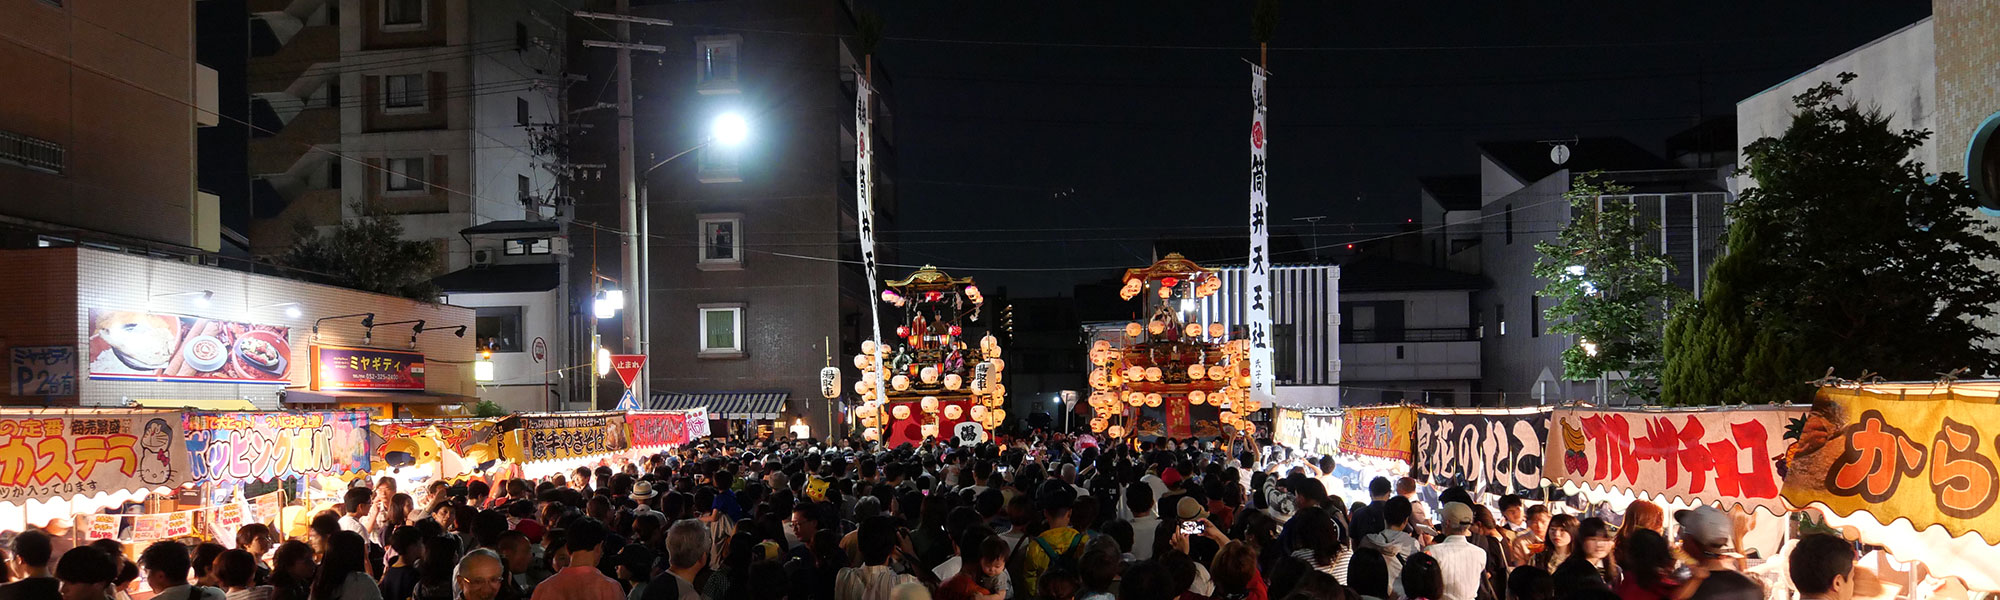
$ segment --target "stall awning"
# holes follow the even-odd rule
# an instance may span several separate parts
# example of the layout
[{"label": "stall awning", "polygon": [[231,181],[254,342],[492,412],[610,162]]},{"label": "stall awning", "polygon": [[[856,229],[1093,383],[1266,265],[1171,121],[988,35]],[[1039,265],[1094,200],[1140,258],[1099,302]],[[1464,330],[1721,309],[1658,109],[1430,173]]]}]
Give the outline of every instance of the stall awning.
[{"label": "stall awning", "polygon": [[667,392],[653,394],[648,409],[657,410],[686,410],[706,406],[709,414],[720,419],[779,419],[789,396],[788,392],[727,392],[693,393]]},{"label": "stall awning", "polygon": [[405,392],[347,390],[315,390],[291,389],[284,392],[283,399],[284,404],[382,403],[439,405],[478,402],[476,397],[442,394]]},{"label": "stall awning", "polygon": [[250,401],[242,399],[223,399],[201,400],[177,399],[134,399],[135,406],[141,408],[180,409],[204,411],[250,411],[258,409]]}]

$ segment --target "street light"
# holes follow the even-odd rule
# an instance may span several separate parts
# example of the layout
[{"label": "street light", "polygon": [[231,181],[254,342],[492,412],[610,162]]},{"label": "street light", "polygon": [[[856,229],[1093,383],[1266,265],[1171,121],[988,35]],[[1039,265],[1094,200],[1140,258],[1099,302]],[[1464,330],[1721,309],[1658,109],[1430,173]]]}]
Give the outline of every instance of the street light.
[{"label": "street light", "polygon": [[727,147],[733,147],[741,144],[749,137],[749,126],[747,121],[741,114],[730,112],[716,116],[711,125],[711,141]]}]

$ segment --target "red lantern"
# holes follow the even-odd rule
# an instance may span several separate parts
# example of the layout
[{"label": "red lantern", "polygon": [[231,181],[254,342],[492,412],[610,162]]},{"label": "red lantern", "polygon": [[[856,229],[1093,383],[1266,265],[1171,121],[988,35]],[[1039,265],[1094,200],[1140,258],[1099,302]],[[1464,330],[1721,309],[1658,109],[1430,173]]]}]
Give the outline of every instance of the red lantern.
[{"label": "red lantern", "polygon": [[951,325],[949,328],[949,334],[955,337],[961,335],[962,331],[961,326],[957,325]]},{"label": "red lantern", "polygon": [[1170,277],[1166,277],[1161,280],[1162,285],[1171,288],[1176,286],[1179,282],[1178,278]]},{"label": "red lantern", "polygon": [[907,338],[909,335],[909,330],[907,326],[897,326],[896,333],[899,338]]}]

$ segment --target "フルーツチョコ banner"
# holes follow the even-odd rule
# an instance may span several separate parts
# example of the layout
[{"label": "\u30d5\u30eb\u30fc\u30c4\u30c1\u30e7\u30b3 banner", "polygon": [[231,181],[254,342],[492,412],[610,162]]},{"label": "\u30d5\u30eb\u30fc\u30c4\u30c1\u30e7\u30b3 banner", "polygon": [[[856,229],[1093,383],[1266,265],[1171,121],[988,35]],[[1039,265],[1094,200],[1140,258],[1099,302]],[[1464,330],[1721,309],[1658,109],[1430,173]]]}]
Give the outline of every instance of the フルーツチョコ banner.
[{"label": "\u30d5\u30eb\u30fc\u30c4\u30c1\u30e7\u30b3 banner", "polygon": [[312,412],[268,412],[188,413],[184,416],[185,442],[194,481],[263,481],[289,477],[342,474],[367,470],[370,466],[369,425],[366,411],[316,411]]},{"label": "\u30d5\u30eb\u30fc\u30c4\u30c1\u30e7\u30b3 banner", "polygon": [[1551,480],[1573,482],[1580,485],[1628,490],[1749,508],[1762,507],[1776,514],[1786,510],[1779,497],[1780,459],[1788,443],[1788,429],[1805,411],[1805,407],[1773,407],[1676,410],[1601,410],[1578,408],[1557,409],[1552,415],[1547,438],[1545,473]]},{"label": "\u30d5\u30eb\u30fc\u30c4\u30c1\u30e7\u30b3 banner", "polygon": [[65,413],[59,410],[41,413],[0,413],[0,501],[19,503],[24,500],[42,501],[125,491],[177,487],[189,481],[188,454],[178,442],[182,436],[181,413],[173,411],[121,411]]},{"label": "\u30d5\u30eb\u30fc\u30c4\u30c1\u30e7\u30b3 banner", "polygon": [[1470,491],[1498,494],[1518,494],[1538,499],[1543,479],[1543,456],[1550,409],[1422,409],[1417,411],[1412,476],[1438,486],[1461,486]]}]

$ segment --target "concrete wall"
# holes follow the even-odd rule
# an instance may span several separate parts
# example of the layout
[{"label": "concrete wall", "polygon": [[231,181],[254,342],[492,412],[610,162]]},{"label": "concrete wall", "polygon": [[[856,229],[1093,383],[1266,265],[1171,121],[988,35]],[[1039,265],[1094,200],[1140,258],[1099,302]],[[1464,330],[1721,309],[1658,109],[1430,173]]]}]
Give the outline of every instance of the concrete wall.
[{"label": "concrete wall", "polygon": [[[521,350],[517,352],[496,352],[491,356],[495,369],[494,381],[478,383],[478,396],[511,411],[538,412],[551,410],[552,390],[565,389],[563,377],[594,377],[587,366],[560,373],[567,351],[567,337],[563,334],[565,315],[557,301],[558,291],[528,292],[477,294],[450,294],[446,299],[449,304],[475,310],[481,307],[521,307]],[[546,350],[542,358],[535,358],[534,342],[537,338],[544,342]],[[472,339],[473,333],[469,329],[467,339]]]},{"label": "concrete wall", "polygon": [[[1822,83],[1836,81],[1842,72],[1851,72],[1859,77],[1847,86],[1846,98],[1868,106],[1878,107],[1891,115],[1891,128],[1937,130],[1934,91],[1938,89],[1939,70],[1933,57],[1938,51],[1932,19],[1925,19],[1829,60],[1790,79],[1738,102],[1737,107],[1737,132],[1739,148],[1760,138],[1780,136],[1789,125],[1796,110],[1792,97]],[[1914,152],[1912,157],[1936,169],[1945,153],[1940,151],[1944,136],[1939,135]],[[1747,177],[1738,177],[1738,188],[1755,184]]]},{"label": "concrete wall", "polygon": [[[8,346],[73,345],[78,348],[78,397],[46,399],[58,405],[122,406],[125,399],[247,399],[260,408],[279,409],[278,393],[286,388],[310,385],[310,349],[314,341],[313,322],[322,317],[373,311],[378,323],[424,318],[431,327],[473,326],[473,310],[235,271],[88,249],[53,248],[0,251],[0,278],[21,283],[16,304],[0,314],[0,338]],[[91,309],[147,311],[290,327],[291,386],[184,382],[95,381],[87,378]],[[425,354],[427,391],[443,394],[473,395],[471,339],[434,331],[417,337],[415,349]],[[323,323],[317,339],[326,345],[362,346],[363,329],[355,318]],[[409,350],[408,325],[376,327],[371,347]],[[0,403],[42,405],[44,397],[10,397],[11,389],[0,389]],[[159,296],[206,290],[214,293],[206,308],[195,302],[192,295]],[[284,307],[270,305],[297,301],[302,315],[288,318]]]},{"label": "concrete wall", "polygon": [[183,0],[72,0],[58,4],[28,0],[0,2],[0,80],[8,83],[0,98],[0,130],[55,143],[67,152],[61,175],[56,175],[0,164],[0,215],[64,227],[86,229],[182,247],[195,246],[193,5]]},{"label": "concrete wall", "polygon": [[1937,149],[1937,159],[1933,163],[1936,171],[1965,172],[1968,146],[1978,127],[2000,113],[2000,5],[1988,0],[1935,0],[1933,4],[1935,29],[1936,108],[1934,145]]},{"label": "concrete wall", "polygon": [[[1560,352],[1571,343],[1565,336],[1532,333],[1531,307],[1544,282],[1532,275],[1532,266],[1540,255],[1533,247],[1539,242],[1555,240],[1557,231],[1568,221],[1569,206],[1561,194],[1569,188],[1570,172],[1562,170],[1508,194],[1493,196],[1482,211],[1485,216],[1481,247],[1484,274],[1495,283],[1492,288],[1476,293],[1475,308],[1483,328],[1482,359],[1483,393],[1505,392],[1508,403],[1533,403],[1538,381],[1561,378]],[[1545,387],[1550,402],[1570,397],[1561,381],[1554,381]],[[1500,174],[1504,179],[1498,186],[1487,177],[1481,177],[1488,190],[1511,187],[1512,175]],[[1511,207],[1514,234],[1508,243],[1505,211]],[[1497,404],[1501,396],[1481,394],[1481,403]],[[1483,173],[1499,168],[1482,156]]]},{"label": "concrete wall", "polygon": [[[480,199],[474,205],[473,222],[524,218],[526,211],[518,199],[518,177],[529,177],[531,194],[544,198],[553,194],[556,178],[545,166],[546,158],[533,154],[528,130],[517,122],[518,101],[526,101],[531,124],[550,124],[565,121],[560,101],[561,76],[565,69],[562,52],[565,47],[564,15],[558,8],[560,4],[542,0],[486,0],[478,3],[478,10],[469,15],[473,43],[492,42],[493,51],[474,53],[470,59],[473,80],[482,87],[469,99],[475,141],[469,154],[474,166],[472,193]],[[526,50],[515,50],[516,24],[524,26],[530,39]],[[541,216],[554,216],[553,206],[540,211]]]}]

